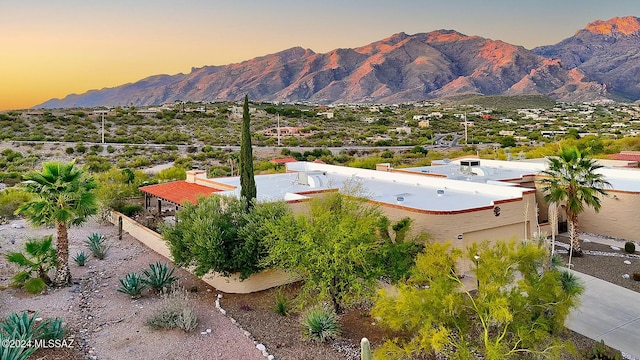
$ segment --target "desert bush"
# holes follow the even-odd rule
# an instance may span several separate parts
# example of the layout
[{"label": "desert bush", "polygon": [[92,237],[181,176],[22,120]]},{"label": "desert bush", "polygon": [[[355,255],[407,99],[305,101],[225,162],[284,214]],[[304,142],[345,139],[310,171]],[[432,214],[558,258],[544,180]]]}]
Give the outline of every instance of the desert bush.
[{"label": "desert bush", "polygon": [[88,260],[88,255],[83,251],[79,251],[81,252],[76,253],[72,258],[75,263],[79,266],[83,266],[85,265],[87,260]]},{"label": "desert bush", "polygon": [[137,273],[127,273],[124,279],[120,278],[119,281],[121,286],[116,291],[129,295],[133,298],[139,298],[142,292],[148,285],[145,283],[143,278]]},{"label": "desert bush", "polygon": [[9,218],[13,218],[16,210],[25,203],[31,199],[31,194],[18,189],[8,188],[0,192],[0,217]]},{"label": "desert bush", "polygon": [[335,312],[329,306],[315,306],[305,312],[302,317],[302,323],[305,336],[313,340],[324,342],[324,341],[337,338],[341,332],[339,321]]},{"label": "desert bush", "polygon": [[198,321],[197,315],[194,309],[189,304],[188,294],[186,290],[173,285],[171,290],[168,294],[164,295],[163,301],[161,306],[153,316],[147,320],[147,325],[155,329],[171,329],[178,328],[188,332],[194,331],[197,327]]},{"label": "desert bush", "polygon": [[19,252],[10,252],[6,254],[7,261],[23,269],[12,277],[12,284],[23,288],[30,293],[35,294],[42,292],[50,282],[48,273],[56,264],[56,251],[52,246],[52,236],[50,235],[38,240],[33,240],[25,242],[25,253]]},{"label": "desert bush", "polygon": [[634,272],[633,275],[633,279],[636,281],[640,281],[640,272]]},{"label": "desert bush", "polygon": [[144,210],[141,204],[124,204],[120,210],[120,212],[126,216],[131,217],[140,213]]},{"label": "desert bush", "polygon": [[159,261],[154,264],[150,264],[148,269],[143,270],[143,274],[145,278],[142,281],[147,285],[151,287],[158,292],[165,292],[178,278],[173,275],[175,268],[169,268],[167,263],[161,264]]},{"label": "desert bush", "polygon": [[604,344],[604,340],[599,341],[601,342],[595,344],[591,350],[586,354],[586,358],[592,360],[618,360],[622,359],[620,351],[611,348]]},{"label": "desert bush", "polygon": [[631,254],[635,253],[635,249],[636,249],[635,245],[636,244],[630,241],[627,241],[625,244],[624,248],[627,253]]},{"label": "desert bush", "polygon": [[107,238],[102,234],[96,233],[92,233],[84,242],[94,256],[98,259],[104,259],[108,250],[110,246],[107,242]]}]

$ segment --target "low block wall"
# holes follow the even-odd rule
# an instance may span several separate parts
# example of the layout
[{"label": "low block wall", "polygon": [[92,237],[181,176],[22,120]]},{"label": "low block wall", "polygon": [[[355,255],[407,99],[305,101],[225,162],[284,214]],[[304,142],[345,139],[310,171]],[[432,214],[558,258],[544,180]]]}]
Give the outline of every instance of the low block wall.
[{"label": "low block wall", "polygon": [[[284,272],[279,270],[269,269],[253,275],[243,281],[238,274],[228,277],[223,276],[215,272],[211,272],[201,277],[203,281],[221,291],[228,293],[250,293],[265,290],[274,287],[298,281],[299,277]],[[122,221],[123,232],[128,233],[148,247],[169,260],[173,260],[172,259],[169,247],[163,239],[161,235],[143,226],[132,219],[118,212],[112,211],[110,221],[117,226],[121,217]]]}]

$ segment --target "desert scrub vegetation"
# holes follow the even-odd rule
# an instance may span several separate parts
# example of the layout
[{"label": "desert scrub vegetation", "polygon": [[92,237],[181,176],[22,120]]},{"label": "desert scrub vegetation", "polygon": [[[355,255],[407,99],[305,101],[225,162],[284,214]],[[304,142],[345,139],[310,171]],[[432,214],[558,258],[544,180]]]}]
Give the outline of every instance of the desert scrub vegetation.
[{"label": "desert scrub vegetation", "polygon": [[0,218],[10,219],[14,217],[15,212],[19,207],[28,202],[32,198],[31,194],[16,188],[8,188],[0,191]]},{"label": "desert scrub vegetation", "polygon": [[174,285],[168,293],[163,295],[162,303],[156,311],[147,321],[147,325],[155,329],[172,329],[176,328],[181,329],[186,332],[191,332],[195,330],[198,324],[198,318],[194,308],[190,304],[188,293],[184,288]]},{"label": "desert scrub vegetation", "polygon": [[266,249],[262,239],[267,233],[266,223],[272,219],[278,219],[291,211],[283,202],[267,203],[257,203],[248,211],[244,201],[228,197],[212,195],[208,197],[200,197],[196,205],[186,204],[183,209],[176,213],[177,224],[173,225],[167,225],[163,227],[162,232],[164,239],[168,242],[174,262],[178,266],[186,267],[193,266],[196,275],[201,276],[212,270],[228,276],[239,272],[243,279],[254,273],[264,269],[262,262]]}]

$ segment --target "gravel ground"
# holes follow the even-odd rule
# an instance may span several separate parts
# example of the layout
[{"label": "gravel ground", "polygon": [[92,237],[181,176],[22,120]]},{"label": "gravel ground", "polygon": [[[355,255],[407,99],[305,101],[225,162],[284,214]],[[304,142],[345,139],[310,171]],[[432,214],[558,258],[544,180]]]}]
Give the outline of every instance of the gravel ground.
[{"label": "gravel ground", "polygon": [[[82,249],[88,252],[82,243],[93,231],[107,235],[112,245],[104,260],[91,258],[83,268],[71,262],[71,269],[75,284],[70,287],[50,290],[38,295],[28,295],[23,290],[7,287],[15,268],[6,262],[4,255],[7,251],[21,250],[26,239],[53,233],[53,229],[32,229],[20,220],[0,226],[0,286],[0,316],[5,316],[12,312],[36,311],[43,317],[62,317],[69,328],[68,338],[74,340],[74,349],[38,351],[38,358],[55,359],[240,359],[265,359],[261,352],[257,350],[252,339],[247,338],[241,330],[215,308],[216,291],[185,271],[177,270],[182,286],[192,290],[190,300],[200,320],[196,331],[189,333],[178,330],[153,330],[144,324],[162,302],[159,296],[147,292],[141,299],[133,300],[124,294],[116,292],[120,279],[128,272],[138,272],[157,261],[166,262],[161,256],[150,250],[128,235],[118,240],[113,226],[102,226],[92,221],[80,228],[70,228],[70,255]],[[25,226],[19,230],[11,226]],[[207,329],[211,329],[211,333],[203,335]]]}]

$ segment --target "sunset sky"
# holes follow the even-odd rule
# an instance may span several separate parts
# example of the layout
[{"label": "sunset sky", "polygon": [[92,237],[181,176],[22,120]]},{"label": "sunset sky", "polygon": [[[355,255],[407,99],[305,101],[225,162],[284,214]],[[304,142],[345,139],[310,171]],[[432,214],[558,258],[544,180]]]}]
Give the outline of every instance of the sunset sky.
[{"label": "sunset sky", "polygon": [[228,64],[298,46],[321,52],[364,45],[399,32],[412,34],[440,29],[453,29],[468,35],[475,35],[503,41],[528,48],[557,43],[595,19],[607,20],[616,16],[640,16],[638,0],[453,0],[449,1],[413,0],[324,0],[320,1],[294,0],[194,0],[172,1],[163,0],[107,1],[85,0],[0,0],[0,110],[28,108],[52,98],[61,98],[69,94],[134,82],[150,75],[188,73],[192,67]]}]

